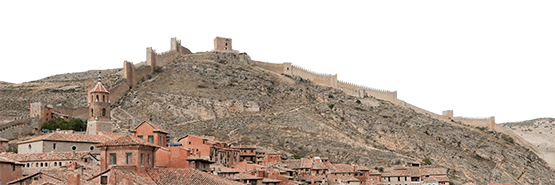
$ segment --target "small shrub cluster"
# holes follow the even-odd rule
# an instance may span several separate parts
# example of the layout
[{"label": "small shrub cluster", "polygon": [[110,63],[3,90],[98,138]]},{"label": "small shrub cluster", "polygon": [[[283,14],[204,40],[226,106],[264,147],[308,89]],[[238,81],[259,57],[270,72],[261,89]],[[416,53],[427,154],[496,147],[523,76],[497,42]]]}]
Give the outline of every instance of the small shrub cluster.
[{"label": "small shrub cluster", "polygon": [[66,130],[85,131],[87,126],[81,119],[73,118],[72,118],[68,121],[63,120],[65,119],[59,118],[55,118],[57,119],[52,119],[49,121],[43,124],[42,128],[44,129],[55,130],[59,128],[61,130]]},{"label": "small shrub cluster", "polygon": [[432,164],[430,160],[430,159],[427,158],[423,160],[424,164],[429,165],[431,165]]}]

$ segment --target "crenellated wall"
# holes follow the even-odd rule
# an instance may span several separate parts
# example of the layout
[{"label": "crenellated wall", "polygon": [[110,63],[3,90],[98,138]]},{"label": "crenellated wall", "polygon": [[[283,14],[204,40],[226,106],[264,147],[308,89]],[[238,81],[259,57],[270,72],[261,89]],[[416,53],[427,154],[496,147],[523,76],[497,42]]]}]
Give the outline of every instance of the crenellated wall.
[{"label": "crenellated wall", "polygon": [[401,100],[397,99],[397,91],[390,91],[372,88],[351,83],[337,80],[337,75],[323,74],[311,71],[289,63],[283,63],[279,64],[255,61],[255,65],[265,70],[271,71],[279,74],[290,75],[296,75],[322,85],[333,87],[337,89],[340,89],[349,95],[362,98],[367,97],[374,97],[378,99],[389,101],[399,106],[408,108],[413,110],[416,112],[424,114],[437,119],[449,122],[452,120],[455,121],[459,121],[470,126],[483,127],[494,129],[495,127],[495,121],[494,117],[484,118],[475,118],[453,117],[453,111],[451,110],[445,111],[440,115],[413,105]]}]

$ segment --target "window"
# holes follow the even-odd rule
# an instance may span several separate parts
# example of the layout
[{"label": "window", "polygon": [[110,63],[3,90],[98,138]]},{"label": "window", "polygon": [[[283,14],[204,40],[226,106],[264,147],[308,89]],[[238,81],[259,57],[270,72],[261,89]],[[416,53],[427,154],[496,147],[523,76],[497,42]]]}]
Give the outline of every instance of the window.
[{"label": "window", "polygon": [[29,143],[28,148],[31,149],[31,144],[30,145]]},{"label": "window", "polygon": [[15,171],[16,166],[14,165],[12,165],[12,171]]},{"label": "window", "polygon": [[143,137],[144,136],[141,135],[137,136],[138,138],[143,139]]},{"label": "window", "polygon": [[132,164],[132,153],[126,153],[126,164]]},{"label": "window", "polygon": [[53,143],[52,151],[53,149],[55,152],[56,148],[56,143]]},{"label": "window", "polygon": [[148,142],[153,143],[154,143],[153,140],[153,136],[148,136]]},{"label": "window", "polygon": [[144,164],[143,161],[143,156],[144,158],[143,154],[141,154],[140,159],[140,164],[143,165]]},{"label": "window", "polygon": [[97,94],[96,96],[96,102],[100,101],[99,100],[99,96]]},{"label": "window", "polygon": [[94,116],[94,112],[92,108],[91,111],[91,117]]},{"label": "window", "polygon": [[95,148],[96,147],[91,145],[89,148],[91,151],[95,149]]},{"label": "window", "polygon": [[147,164],[150,165],[150,156],[151,155],[147,154]]},{"label": "window", "polygon": [[58,166],[62,166],[62,162],[57,163],[60,165]]},{"label": "window", "polygon": [[107,176],[101,176],[100,184],[104,185],[107,184]]},{"label": "window", "polygon": [[75,151],[77,148],[75,145],[71,147],[72,151]]},{"label": "window", "polygon": [[102,116],[106,116],[106,109],[104,107],[102,110]]},{"label": "window", "polygon": [[102,101],[105,102],[105,95],[102,96]]},{"label": "window", "polygon": [[116,163],[116,155],[117,154],[114,153],[110,154],[110,163],[111,165],[115,165]]},{"label": "window", "polygon": [[28,163],[27,162],[26,167],[30,167],[30,164]]},{"label": "window", "polygon": [[58,163],[54,162],[54,166],[57,166],[57,164]]},{"label": "window", "polygon": [[162,145],[162,136],[159,136],[159,145]]}]

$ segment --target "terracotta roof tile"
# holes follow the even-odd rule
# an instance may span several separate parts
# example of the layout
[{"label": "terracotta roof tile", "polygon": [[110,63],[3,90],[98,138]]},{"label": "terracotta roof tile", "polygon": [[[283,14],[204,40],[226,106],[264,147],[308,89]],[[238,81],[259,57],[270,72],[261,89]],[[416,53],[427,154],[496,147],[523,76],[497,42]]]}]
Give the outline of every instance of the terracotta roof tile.
[{"label": "terracotta roof tile", "polygon": [[128,134],[118,133],[103,132],[99,132],[98,135],[102,135],[107,137],[111,140],[119,138],[124,136]]},{"label": "terracotta roof tile", "polygon": [[1,137],[0,136],[0,141],[4,142],[8,142],[10,140],[5,139]]},{"label": "terracotta roof tile", "polygon": [[235,170],[236,169],[226,167],[222,165],[211,165],[211,168],[215,169],[214,170],[214,172],[221,173],[239,173],[239,171]]},{"label": "terracotta roof tile", "polygon": [[243,183],[241,183],[226,179],[215,175],[202,172],[196,169],[188,169],[190,168],[182,169],[174,169],[156,168],[158,169],[146,170],[143,172],[148,174],[156,184],[161,185],[173,185],[177,184],[198,185],[239,185]]},{"label": "terracotta roof tile", "polygon": [[101,82],[98,82],[92,89],[90,92],[98,92],[109,93],[107,89],[105,88]]},{"label": "terracotta roof tile", "polygon": [[144,140],[134,136],[129,135],[125,135],[125,136],[112,140],[101,143],[97,145],[97,147],[112,146],[117,146],[136,145],[149,146],[159,148],[159,146],[153,144],[145,141]]},{"label": "terracotta roof tile", "polygon": [[157,132],[155,131],[166,133],[167,135],[168,131],[167,133],[163,128],[156,124],[150,121],[144,120],[146,121],[144,121],[140,124],[135,127],[133,131],[136,131],[136,129],[145,123],[146,123],[151,126],[154,130],[153,131]]},{"label": "terracotta roof tile", "polygon": [[344,173],[355,172],[353,166],[351,165],[345,164],[341,164],[342,163],[338,164],[332,164],[333,166],[334,167],[329,169],[331,173]]},{"label": "terracotta roof tile", "polygon": [[14,161],[24,162],[33,161],[44,161],[65,160],[77,160],[81,157],[87,154],[89,152],[81,151],[79,152],[58,152],[44,153],[22,154],[14,154],[9,152],[0,154],[1,157],[4,157]]},{"label": "terracotta roof tile", "polygon": [[429,177],[423,178],[423,182],[425,183],[442,182],[448,182],[449,180],[450,179],[446,176],[431,176]]},{"label": "terracotta roof tile", "polygon": [[41,136],[28,140],[20,142],[17,144],[21,144],[39,141],[57,141],[76,142],[97,143],[105,142],[110,140],[110,138],[105,136],[99,135],[94,135],[74,134],[52,133]]},{"label": "terracotta roof tile", "polygon": [[235,180],[242,181],[240,180],[255,179],[263,179],[263,177],[259,177],[255,176],[245,173],[241,173],[228,177],[229,178]]}]

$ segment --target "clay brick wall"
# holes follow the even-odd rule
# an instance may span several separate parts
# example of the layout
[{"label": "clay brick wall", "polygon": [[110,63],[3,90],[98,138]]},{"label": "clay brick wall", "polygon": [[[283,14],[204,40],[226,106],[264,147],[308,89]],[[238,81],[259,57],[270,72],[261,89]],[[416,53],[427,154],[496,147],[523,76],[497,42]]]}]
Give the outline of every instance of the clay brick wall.
[{"label": "clay brick wall", "polygon": [[170,160],[171,162],[165,167],[170,168],[189,168],[189,161],[187,161],[187,157],[189,156],[190,152],[181,146],[170,146],[170,152],[171,152],[170,156]]},{"label": "clay brick wall", "polygon": [[0,162],[0,185],[5,185],[9,182],[17,179],[22,177],[22,165],[18,165],[10,163]]},{"label": "clay brick wall", "polygon": [[[150,150],[150,147],[140,146],[120,146],[118,147],[113,147],[101,148],[100,156],[101,166],[101,170],[105,170],[113,166],[126,166],[130,167],[134,166],[134,168],[138,170],[143,169],[146,167],[150,167],[153,168],[156,160],[155,157],[155,151]],[[112,153],[116,154],[116,164],[114,165],[110,164],[110,160],[109,158]],[[132,164],[126,164],[126,154],[131,152],[132,156]],[[143,165],[140,164],[140,159],[142,153],[143,155]],[[150,162],[147,161],[147,155],[151,156],[150,157]]]},{"label": "clay brick wall", "polygon": [[171,154],[169,149],[167,148],[159,148],[155,153],[156,157],[155,162],[155,167],[166,167],[172,162],[170,156]]},{"label": "clay brick wall", "polygon": [[210,156],[210,146],[205,144],[203,139],[199,137],[191,135],[189,135],[189,136],[179,141],[178,142],[182,144],[183,147],[189,149],[190,151],[193,155],[202,156]]},{"label": "clay brick wall", "polygon": [[163,147],[167,146],[166,145],[166,134],[163,134],[158,132],[154,132],[154,128],[152,128],[149,124],[145,123],[144,123],[136,129],[134,135],[137,137],[142,136],[144,140],[148,142],[148,137],[151,136],[153,137],[153,144]]}]

